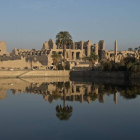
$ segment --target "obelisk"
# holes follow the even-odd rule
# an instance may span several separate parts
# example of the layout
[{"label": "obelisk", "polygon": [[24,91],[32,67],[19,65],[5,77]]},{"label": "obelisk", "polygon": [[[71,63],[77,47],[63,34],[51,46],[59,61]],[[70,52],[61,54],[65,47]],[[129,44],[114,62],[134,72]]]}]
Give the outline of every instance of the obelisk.
[{"label": "obelisk", "polygon": [[117,40],[115,40],[115,44],[114,51],[114,60],[116,63],[117,55],[117,49],[118,51],[117,44]]}]

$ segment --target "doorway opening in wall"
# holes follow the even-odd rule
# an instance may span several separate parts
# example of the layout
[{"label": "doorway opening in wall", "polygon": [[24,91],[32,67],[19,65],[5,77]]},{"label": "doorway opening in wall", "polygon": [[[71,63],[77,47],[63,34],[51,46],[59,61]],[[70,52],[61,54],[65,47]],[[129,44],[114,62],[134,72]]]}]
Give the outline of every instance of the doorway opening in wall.
[{"label": "doorway opening in wall", "polygon": [[40,68],[37,66],[35,66],[32,68],[38,70]]},{"label": "doorway opening in wall", "polygon": [[74,59],[74,52],[72,52],[72,59]]},{"label": "doorway opening in wall", "polygon": [[80,52],[77,52],[76,55],[76,59],[80,59]]}]

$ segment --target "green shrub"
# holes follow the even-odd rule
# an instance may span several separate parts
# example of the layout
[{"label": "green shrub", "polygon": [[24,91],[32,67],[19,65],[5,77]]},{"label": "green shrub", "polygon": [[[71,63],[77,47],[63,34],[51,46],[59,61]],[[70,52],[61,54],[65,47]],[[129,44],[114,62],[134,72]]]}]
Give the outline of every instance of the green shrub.
[{"label": "green shrub", "polygon": [[58,64],[58,70],[63,70],[63,68],[62,64]]},{"label": "green shrub", "polygon": [[127,71],[131,73],[131,74],[135,73],[140,72],[140,63],[136,58],[132,57],[127,57],[125,58],[118,63],[116,63],[113,61],[107,61],[109,60],[105,61],[101,61],[100,64],[101,64],[99,68],[98,69],[102,71]]}]

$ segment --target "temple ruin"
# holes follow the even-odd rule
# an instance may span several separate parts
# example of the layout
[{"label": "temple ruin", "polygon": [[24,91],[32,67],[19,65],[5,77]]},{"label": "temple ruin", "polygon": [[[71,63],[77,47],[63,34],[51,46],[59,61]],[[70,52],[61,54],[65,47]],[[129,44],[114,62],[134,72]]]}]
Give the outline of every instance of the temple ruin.
[{"label": "temple ruin", "polygon": [[[11,53],[8,53],[6,49],[6,43],[1,41],[0,42],[0,68],[5,70],[10,68],[15,69],[30,69],[34,68],[41,69],[50,69],[50,68],[53,64],[52,54],[55,52],[59,53],[62,57],[62,61],[63,59],[63,46],[59,45],[57,47],[55,43],[51,38],[50,40],[45,42],[43,45],[42,49],[38,50],[34,49],[30,50],[31,49],[13,49]],[[66,61],[69,62],[71,70],[74,67],[80,67],[78,68],[85,67],[89,67],[90,63],[83,60],[84,57],[86,57],[90,56],[92,52],[93,52],[100,57],[97,63],[104,59],[106,60],[118,62],[125,57],[129,56],[134,57],[138,59],[140,58],[140,54],[138,50],[132,51],[118,51],[117,41],[115,41],[114,46],[114,51],[109,51],[105,50],[105,42],[104,40],[100,40],[97,44],[94,44],[89,40],[84,42],[85,41],[74,42],[70,45],[66,45]]]}]

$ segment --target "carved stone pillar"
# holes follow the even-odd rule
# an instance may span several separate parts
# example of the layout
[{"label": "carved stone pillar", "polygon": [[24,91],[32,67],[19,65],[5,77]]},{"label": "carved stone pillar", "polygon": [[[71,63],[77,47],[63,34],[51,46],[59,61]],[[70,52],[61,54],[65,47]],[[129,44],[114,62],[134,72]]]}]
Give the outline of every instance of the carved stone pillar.
[{"label": "carved stone pillar", "polygon": [[73,43],[73,48],[75,51],[75,43]]},{"label": "carved stone pillar", "polygon": [[80,41],[80,49],[83,50],[84,42],[82,41]]},{"label": "carved stone pillar", "polygon": [[73,59],[76,60],[76,52],[74,52],[73,55]]},{"label": "carved stone pillar", "polygon": [[70,50],[68,53],[68,59],[71,60],[72,60],[72,52]]}]

